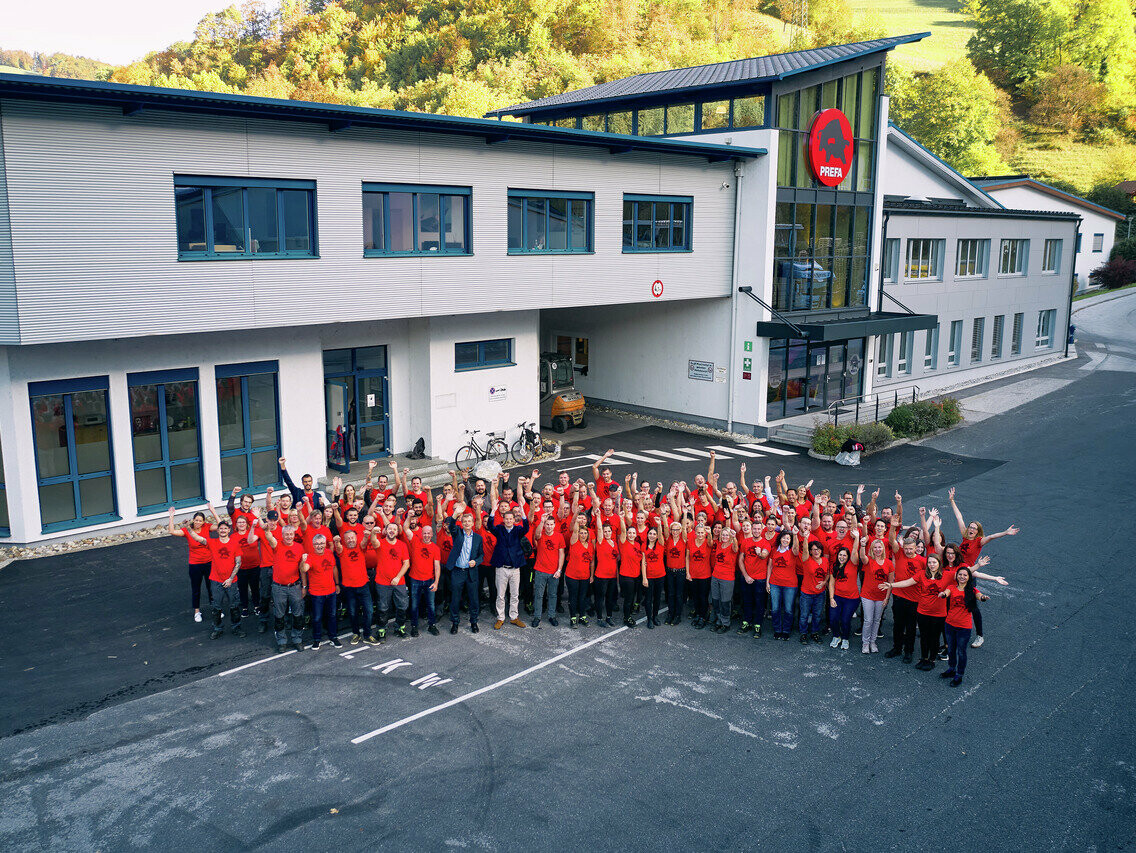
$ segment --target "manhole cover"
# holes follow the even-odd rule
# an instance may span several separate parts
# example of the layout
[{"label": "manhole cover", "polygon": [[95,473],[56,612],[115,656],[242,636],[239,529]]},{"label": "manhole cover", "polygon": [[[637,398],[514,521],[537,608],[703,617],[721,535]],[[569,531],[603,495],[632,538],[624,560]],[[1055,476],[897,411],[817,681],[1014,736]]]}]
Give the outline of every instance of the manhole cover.
[{"label": "manhole cover", "polygon": [[574,452],[581,451],[585,449],[583,446],[577,445],[567,446],[567,450]]}]

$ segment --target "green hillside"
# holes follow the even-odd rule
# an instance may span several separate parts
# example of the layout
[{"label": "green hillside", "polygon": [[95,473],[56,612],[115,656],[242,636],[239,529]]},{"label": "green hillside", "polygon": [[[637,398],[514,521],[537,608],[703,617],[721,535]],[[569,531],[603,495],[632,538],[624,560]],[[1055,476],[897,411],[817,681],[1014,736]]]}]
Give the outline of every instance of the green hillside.
[{"label": "green hillside", "polygon": [[961,10],[961,4],[955,0],[851,0],[850,5],[856,14],[862,16],[865,24],[882,28],[888,35],[894,35],[929,31],[932,35],[921,42],[900,47],[893,53],[897,59],[920,71],[932,70],[949,61],[966,55],[966,43],[974,31],[974,21]]}]

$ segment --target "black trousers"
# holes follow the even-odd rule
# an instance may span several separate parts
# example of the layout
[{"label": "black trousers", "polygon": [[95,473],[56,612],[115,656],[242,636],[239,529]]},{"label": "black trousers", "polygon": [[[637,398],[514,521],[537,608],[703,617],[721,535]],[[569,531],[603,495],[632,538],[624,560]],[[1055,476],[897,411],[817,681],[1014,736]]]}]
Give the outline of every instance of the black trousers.
[{"label": "black trousers", "polygon": [[479,577],[478,582],[479,595],[482,585],[488,585],[489,601],[491,606],[495,606],[497,596],[496,581],[496,569],[492,566],[481,565],[478,568]]},{"label": "black trousers", "polygon": [[916,619],[918,624],[920,639],[920,661],[932,661],[936,658],[941,642],[945,620],[944,616],[933,616],[917,613]]},{"label": "black trousers", "polygon": [[707,619],[709,614],[709,601],[710,579],[692,579],[690,586],[692,591],[693,605],[696,615],[703,620]]},{"label": "black trousers", "polygon": [[893,595],[892,600],[893,624],[893,639],[894,647],[901,650],[906,654],[912,654],[914,650],[916,630],[916,602]]},{"label": "black trousers", "polygon": [[670,619],[677,622],[682,617],[685,600],[685,585],[686,581],[684,568],[677,570],[668,570],[665,577],[665,595]]},{"label": "black trousers", "polygon": [[609,618],[614,615],[616,604],[618,588],[617,578],[595,578],[593,582],[593,595],[596,618]]},{"label": "black trousers", "polygon": [[644,598],[646,615],[650,623],[657,624],[662,600],[662,596],[664,585],[664,578],[648,578],[647,582],[647,586],[644,590]]},{"label": "black trousers", "polygon": [[629,577],[619,576],[619,588],[623,603],[623,612],[625,621],[630,620],[631,618],[636,596],[636,587],[640,585],[641,581],[639,577]]},{"label": "black trousers", "polygon": [[254,604],[258,604],[260,599],[260,568],[256,567],[238,569],[237,582],[241,608],[247,610],[251,599]]},{"label": "black trousers", "polygon": [[587,598],[589,583],[587,579],[576,579],[568,578],[566,582],[568,594],[568,605],[570,617],[575,618],[586,616]]}]

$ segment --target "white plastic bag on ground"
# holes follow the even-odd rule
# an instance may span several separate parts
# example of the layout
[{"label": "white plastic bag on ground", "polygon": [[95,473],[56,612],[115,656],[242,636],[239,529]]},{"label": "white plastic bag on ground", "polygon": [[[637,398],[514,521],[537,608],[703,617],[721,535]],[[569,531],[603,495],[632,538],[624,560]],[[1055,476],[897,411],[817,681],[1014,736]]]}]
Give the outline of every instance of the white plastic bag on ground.
[{"label": "white plastic bag on ground", "polygon": [[836,455],[835,460],[837,464],[856,467],[860,465],[860,451],[852,451],[848,452],[842,451]]}]

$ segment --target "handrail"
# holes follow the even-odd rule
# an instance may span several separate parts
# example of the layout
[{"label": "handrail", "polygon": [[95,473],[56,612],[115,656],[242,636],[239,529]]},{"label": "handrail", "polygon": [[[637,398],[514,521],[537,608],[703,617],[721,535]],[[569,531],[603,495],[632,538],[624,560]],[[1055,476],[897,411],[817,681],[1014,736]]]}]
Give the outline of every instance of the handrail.
[{"label": "handrail", "polygon": [[756,301],[776,318],[791,328],[801,338],[806,338],[806,333],[797,325],[753,293],[751,286],[738,287],[738,291],[746,294]]},{"label": "handrail", "polygon": [[[852,406],[856,407],[853,423],[859,423],[860,411],[861,406],[875,404],[875,421],[879,421],[879,406],[881,398],[881,393],[893,397],[893,408],[899,405],[900,389],[896,388],[888,391],[859,395],[855,397],[841,399],[831,404],[826,408],[827,416],[832,418],[833,426],[838,426],[840,408]],[[906,402],[909,390],[911,393],[911,402],[915,403],[919,399],[920,390],[918,386],[913,385],[903,391],[903,396]]]}]

